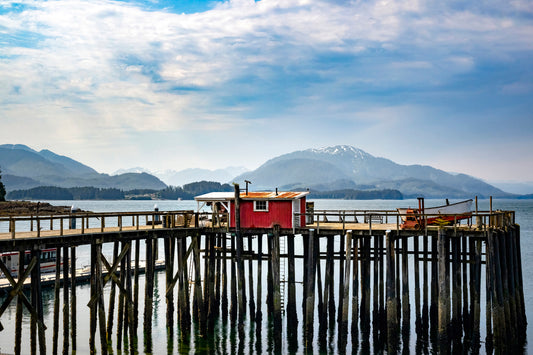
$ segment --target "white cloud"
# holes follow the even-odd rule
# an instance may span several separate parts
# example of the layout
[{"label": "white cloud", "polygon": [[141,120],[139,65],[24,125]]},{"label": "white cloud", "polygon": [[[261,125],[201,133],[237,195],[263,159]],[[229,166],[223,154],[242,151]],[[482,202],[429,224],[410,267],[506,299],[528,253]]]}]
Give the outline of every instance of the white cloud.
[{"label": "white cloud", "polygon": [[[479,62],[513,64],[517,53],[533,51],[533,27],[527,16],[514,16],[513,12],[532,13],[531,3],[524,1],[512,1],[512,11],[501,5],[491,5],[491,11],[482,11],[485,5],[467,4],[459,11],[447,3],[417,0],[380,1],[246,0],[223,2],[206,12],[186,14],[147,10],[126,2],[99,0],[46,1],[25,1],[26,10],[10,12],[9,2],[2,2],[0,18],[0,120],[12,131],[0,134],[0,140],[29,137],[37,142],[47,142],[39,133],[46,129],[57,139],[71,142],[108,141],[109,146],[117,136],[126,143],[136,133],[217,131],[222,134],[238,129],[244,135],[249,127],[266,126],[273,120],[297,123],[315,119],[317,128],[325,125],[317,120],[331,116],[364,124],[391,125],[394,117],[408,117],[428,110],[411,103],[386,102],[399,89],[428,91],[453,83],[457,77],[476,72]],[[529,79],[509,78],[510,83],[501,86],[504,93],[522,92],[531,87]]]}]

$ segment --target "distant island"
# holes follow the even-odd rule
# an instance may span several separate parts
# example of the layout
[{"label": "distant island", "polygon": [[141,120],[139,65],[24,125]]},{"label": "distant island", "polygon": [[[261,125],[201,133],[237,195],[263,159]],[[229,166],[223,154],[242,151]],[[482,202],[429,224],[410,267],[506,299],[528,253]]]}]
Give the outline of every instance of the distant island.
[{"label": "distant island", "polygon": [[[170,186],[160,190],[150,189],[136,189],[124,191],[119,189],[113,188],[78,187],[66,188],[51,186],[44,186],[23,190],[18,190],[10,191],[7,195],[7,200],[162,200],[175,200],[179,199],[188,200],[192,200],[196,196],[214,191],[221,192],[229,192],[234,191],[234,187],[228,184],[222,184],[217,182],[205,181],[201,181],[184,185],[181,187]],[[310,191],[309,198],[324,199],[356,199],[360,200],[377,199],[403,199],[403,195],[397,190],[386,189],[382,190],[366,190],[344,189],[343,190],[327,191]]]}]

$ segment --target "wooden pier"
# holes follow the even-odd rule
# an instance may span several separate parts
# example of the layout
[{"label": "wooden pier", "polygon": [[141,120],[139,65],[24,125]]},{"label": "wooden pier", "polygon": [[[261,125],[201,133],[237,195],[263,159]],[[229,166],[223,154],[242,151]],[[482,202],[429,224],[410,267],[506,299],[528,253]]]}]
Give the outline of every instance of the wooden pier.
[{"label": "wooden pier", "polygon": [[[178,329],[185,337],[193,327],[206,336],[216,331],[216,319],[229,319],[241,333],[245,319],[255,324],[259,333],[265,315],[273,321],[273,352],[281,352],[283,333],[290,353],[310,352],[328,349],[328,329],[336,327],[336,351],[344,353],[349,339],[352,351],[368,348],[372,338],[374,351],[400,352],[413,324],[420,344],[429,344],[437,352],[479,352],[482,343],[486,352],[507,352],[524,345],[527,325],[523,291],[519,227],[512,211],[477,211],[467,221],[446,226],[427,226],[420,230],[402,230],[398,211],[315,211],[301,214],[307,221],[306,228],[284,229],[274,225],[270,228],[242,229],[238,220],[234,229],[225,226],[221,217],[190,211],[125,213],[80,213],[65,215],[0,218],[0,224],[9,224],[9,233],[0,233],[0,252],[31,252],[31,262],[14,277],[1,259],[0,268],[12,287],[0,307],[0,331],[3,314],[12,302],[16,302],[16,332],[12,348],[16,354],[21,354],[23,308],[30,312],[30,353],[76,352],[78,318],[76,312],[76,251],[79,246],[91,245],[90,283],[91,298],[87,305],[90,311],[89,350],[105,354],[116,351],[149,352],[153,349],[152,329],[155,264],[159,242],[164,244],[166,323],[170,335]],[[41,293],[40,250],[57,247],[56,275],[53,324],[44,324]],[[146,261],[144,290],[139,290],[139,263],[142,258]],[[108,259],[102,252],[103,244],[113,245],[113,257]],[[29,298],[21,290],[29,277],[31,281],[31,294]],[[46,337],[53,336],[52,349],[46,349]],[[138,339],[138,329],[142,326],[143,339]],[[104,295],[105,287],[110,287],[108,300]],[[144,304],[140,304],[140,292],[144,292]],[[297,305],[297,295],[301,295],[302,305]],[[61,314],[63,330],[59,329]],[[484,328],[485,339],[480,338]],[[59,299],[61,287],[63,300]]]}]

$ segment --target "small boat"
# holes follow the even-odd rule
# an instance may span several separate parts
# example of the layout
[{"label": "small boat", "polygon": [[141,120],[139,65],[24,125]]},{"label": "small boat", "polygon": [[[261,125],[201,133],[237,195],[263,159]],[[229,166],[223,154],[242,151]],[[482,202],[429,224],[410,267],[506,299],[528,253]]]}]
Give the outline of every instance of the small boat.
[{"label": "small boat", "polygon": [[[57,249],[55,248],[41,250],[40,265],[41,273],[48,273],[56,271],[56,267]],[[0,258],[4,264],[9,269],[12,276],[17,278],[19,269],[19,252],[8,252],[6,253],[1,253]],[[31,260],[31,251],[25,251],[24,262],[25,268],[28,266]],[[0,277],[5,277],[5,276],[0,270]]]},{"label": "small boat", "polygon": [[402,229],[411,228],[421,228],[424,224],[431,225],[446,225],[463,219],[470,218],[472,214],[472,206],[473,200],[471,199],[450,204],[447,199],[445,205],[426,208],[424,206],[424,199],[419,198],[419,209],[407,208],[399,208],[397,209],[401,216],[402,222]]}]

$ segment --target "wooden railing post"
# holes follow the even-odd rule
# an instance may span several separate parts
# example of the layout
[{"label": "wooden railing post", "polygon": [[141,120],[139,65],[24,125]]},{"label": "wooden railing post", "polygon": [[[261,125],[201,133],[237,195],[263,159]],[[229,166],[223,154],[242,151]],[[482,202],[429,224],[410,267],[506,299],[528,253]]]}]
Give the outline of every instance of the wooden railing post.
[{"label": "wooden railing post", "polygon": [[10,229],[12,239],[15,239],[15,221],[13,217],[10,217],[9,222],[9,231]]}]

